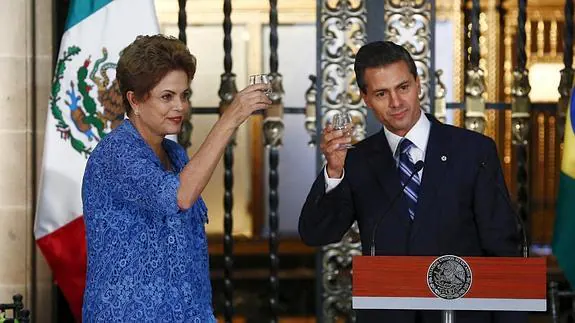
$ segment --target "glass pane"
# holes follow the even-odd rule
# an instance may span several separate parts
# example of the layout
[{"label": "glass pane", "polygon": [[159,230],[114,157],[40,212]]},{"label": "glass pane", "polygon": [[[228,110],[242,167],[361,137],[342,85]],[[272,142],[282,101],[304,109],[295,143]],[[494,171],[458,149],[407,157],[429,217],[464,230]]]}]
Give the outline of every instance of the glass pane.
[{"label": "glass pane", "polygon": [[[304,127],[304,114],[295,115],[285,114],[284,118],[285,130],[283,142],[284,144],[280,151],[279,174],[279,202],[280,232],[284,235],[297,235],[297,229],[300,212],[308,192],[316,176],[316,148],[307,145],[310,138]],[[316,48],[315,44],[316,30],[315,25],[299,24],[297,25],[282,25],[278,27],[278,42],[279,73],[283,75],[283,85],[285,92],[284,105],[288,107],[304,108],[305,104],[305,92],[310,85],[308,75],[316,73]],[[265,26],[262,31],[264,71],[269,72],[269,26]],[[265,196],[264,200],[267,205],[268,181],[267,172],[263,180]],[[267,211],[264,232],[267,232]],[[267,170],[267,154],[265,158]]]}]

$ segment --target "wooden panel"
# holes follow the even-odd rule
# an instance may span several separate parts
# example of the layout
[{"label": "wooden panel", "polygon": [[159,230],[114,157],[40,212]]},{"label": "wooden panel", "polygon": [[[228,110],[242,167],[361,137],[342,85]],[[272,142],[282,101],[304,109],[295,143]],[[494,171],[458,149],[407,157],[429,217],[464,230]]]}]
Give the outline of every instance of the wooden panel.
[{"label": "wooden panel", "polygon": [[[313,317],[279,317],[278,319],[279,323],[315,323],[317,322],[315,318]],[[232,323],[244,323],[249,322],[245,319],[247,318],[239,317],[234,317],[232,321]],[[225,321],[223,317],[218,317],[217,319],[218,323],[224,323]]]},{"label": "wooden panel", "polygon": [[472,268],[473,274],[473,283],[469,292],[465,297],[501,298],[534,299],[545,299],[547,290],[546,285],[546,258],[485,258],[477,257],[475,258],[464,258]]},{"label": "wooden panel", "polygon": [[396,297],[435,297],[429,289],[426,282],[427,276],[427,269],[435,257],[411,257],[359,256],[353,258],[353,296],[373,296]]},{"label": "wooden panel", "polygon": [[[257,255],[267,255],[269,252],[269,240],[262,238],[257,239],[236,237],[234,240],[234,256]],[[310,254],[314,254],[317,250],[316,248],[307,246],[298,238],[285,238],[280,240],[279,249],[280,255],[295,254],[303,255]],[[208,235],[208,244],[209,254],[213,256],[223,255],[223,236],[219,235]]]},{"label": "wooden panel", "polygon": [[[472,269],[472,283],[471,288],[464,298],[502,298],[525,299],[546,299],[546,258],[477,257],[466,257],[465,260]],[[427,270],[436,257],[413,257],[409,256],[401,257],[379,257],[359,256],[353,258],[353,296],[409,297],[435,297],[427,286]]]}]

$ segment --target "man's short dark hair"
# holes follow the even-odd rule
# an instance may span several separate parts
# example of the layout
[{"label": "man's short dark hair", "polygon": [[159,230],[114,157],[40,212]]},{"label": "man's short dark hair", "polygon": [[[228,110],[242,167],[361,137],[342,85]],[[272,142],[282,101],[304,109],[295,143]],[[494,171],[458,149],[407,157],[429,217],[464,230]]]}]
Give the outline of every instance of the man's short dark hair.
[{"label": "man's short dark hair", "polygon": [[364,78],[366,68],[383,67],[403,60],[407,65],[411,74],[416,78],[417,76],[417,69],[414,60],[406,49],[401,46],[389,41],[375,41],[367,44],[361,47],[357,53],[355,58],[354,69],[356,76],[356,81],[358,86],[363,93],[366,93],[366,86]]}]

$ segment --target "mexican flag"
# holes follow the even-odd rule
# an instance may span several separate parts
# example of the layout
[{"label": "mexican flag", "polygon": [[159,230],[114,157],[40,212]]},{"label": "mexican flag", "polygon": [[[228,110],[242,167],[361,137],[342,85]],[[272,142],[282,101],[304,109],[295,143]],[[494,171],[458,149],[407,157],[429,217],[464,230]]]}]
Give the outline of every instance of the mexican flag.
[{"label": "mexican flag", "polygon": [[575,88],[571,93],[570,103],[566,115],[566,121],[564,139],[564,146],[560,177],[559,190],[557,203],[555,227],[552,246],[553,252],[557,259],[560,267],[573,288],[575,288],[575,184]]},{"label": "mexican flag", "polygon": [[64,294],[75,317],[80,320],[86,269],[86,248],[84,224],[82,214],[81,185],[87,159],[98,142],[124,120],[124,110],[118,85],[115,79],[115,68],[120,52],[139,35],[157,34],[159,30],[153,0],[71,0],[70,8],[54,74],[45,131],[44,151],[35,226],[35,236],[37,243],[53,272],[54,279]]}]

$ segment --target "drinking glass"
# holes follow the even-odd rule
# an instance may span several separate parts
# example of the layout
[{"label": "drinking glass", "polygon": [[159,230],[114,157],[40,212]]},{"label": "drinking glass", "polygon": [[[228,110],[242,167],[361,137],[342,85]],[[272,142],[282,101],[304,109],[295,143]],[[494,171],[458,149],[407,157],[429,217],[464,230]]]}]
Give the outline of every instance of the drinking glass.
[{"label": "drinking glass", "polygon": [[[352,136],[352,127],[353,129],[352,119],[351,115],[347,112],[341,112],[334,115],[332,119],[332,125],[334,130],[342,130],[346,136]],[[355,147],[350,143],[344,145],[340,148],[346,149],[350,149]]]},{"label": "drinking glass", "polygon": [[271,86],[269,79],[269,76],[266,74],[257,74],[253,75],[249,75],[249,85],[260,84],[266,84],[268,85],[267,89],[264,90],[264,93],[269,97],[272,91]]}]

